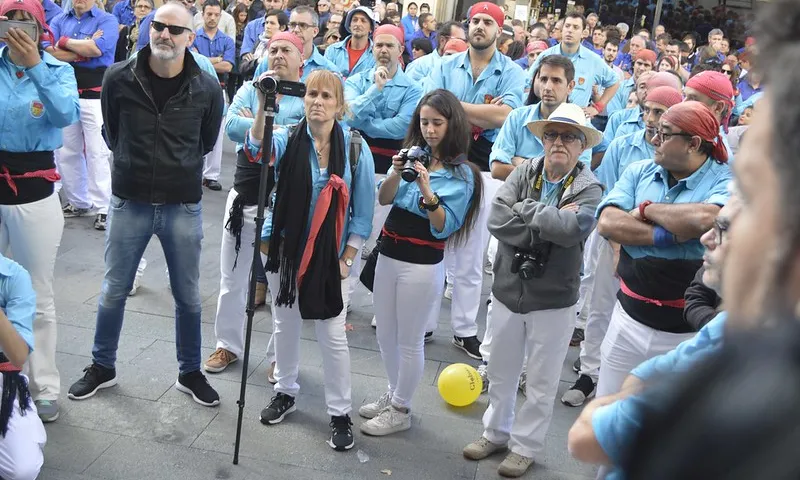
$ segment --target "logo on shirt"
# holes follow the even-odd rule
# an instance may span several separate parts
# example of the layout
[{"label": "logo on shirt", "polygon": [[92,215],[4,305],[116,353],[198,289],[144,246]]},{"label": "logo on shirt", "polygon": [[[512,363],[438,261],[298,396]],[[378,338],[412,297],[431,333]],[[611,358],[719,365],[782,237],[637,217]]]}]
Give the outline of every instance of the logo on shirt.
[{"label": "logo on shirt", "polygon": [[44,111],[44,106],[42,102],[33,99],[30,103],[30,113],[33,118],[39,118],[43,115]]},{"label": "logo on shirt", "polygon": [[578,82],[579,85],[584,85],[585,81],[585,78],[583,77],[579,77]]},{"label": "logo on shirt", "polygon": [[492,95],[486,94],[484,96],[484,104],[491,104],[494,98]]}]

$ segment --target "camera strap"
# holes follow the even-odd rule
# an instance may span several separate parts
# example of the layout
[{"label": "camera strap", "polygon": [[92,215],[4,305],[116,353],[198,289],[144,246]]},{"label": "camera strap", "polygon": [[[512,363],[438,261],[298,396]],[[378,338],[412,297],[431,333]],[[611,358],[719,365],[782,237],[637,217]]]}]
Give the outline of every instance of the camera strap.
[{"label": "camera strap", "polygon": [[[538,196],[537,200],[540,200],[544,181],[545,180],[544,163],[544,158],[542,160],[537,168],[535,176],[534,184],[531,189],[533,194]],[[572,171],[568,175],[565,179],[560,188],[557,197],[559,200],[557,206],[561,203],[561,200],[565,192],[572,184],[577,176],[580,172],[580,164],[576,164]]]}]

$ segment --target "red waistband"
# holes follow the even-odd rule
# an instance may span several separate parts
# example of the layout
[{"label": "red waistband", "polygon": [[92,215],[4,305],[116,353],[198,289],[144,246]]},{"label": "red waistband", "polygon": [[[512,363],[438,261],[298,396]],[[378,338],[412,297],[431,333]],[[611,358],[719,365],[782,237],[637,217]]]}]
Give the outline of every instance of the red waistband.
[{"label": "red waistband", "polygon": [[685,308],[685,299],[675,300],[659,300],[647,298],[637,294],[628,288],[624,281],[620,280],[620,290],[626,295],[634,299],[661,307]]},{"label": "red waistband", "polygon": [[99,87],[93,87],[89,88],[79,89],[78,90],[79,93],[83,93],[88,91],[97,92],[101,92],[102,87],[98,86]]},{"label": "red waistband", "polygon": [[396,150],[373,146],[370,146],[370,151],[374,154],[382,155],[390,158],[398,154],[398,151]]},{"label": "red waistband", "polygon": [[0,373],[5,372],[13,373],[16,372],[21,372],[21,370],[11,363],[9,362],[2,362],[4,363],[0,363]]},{"label": "red waistband", "polygon": [[15,195],[19,193],[14,179],[19,179],[40,178],[50,182],[55,182],[60,180],[60,176],[55,168],[44,170],[33,171],[22,174],[11,174],[6,166],[2,166],[2,170],[0,170],[0,179],[5,180]]},{"label": "red waistband", "polygon": [[416,245],[425,246],[441,250],[445,250],[445,241],[430,241],[421,239],[402,236],[387,230],[383,227],[382,232],[383,235],[396,241],[404,241]]}]

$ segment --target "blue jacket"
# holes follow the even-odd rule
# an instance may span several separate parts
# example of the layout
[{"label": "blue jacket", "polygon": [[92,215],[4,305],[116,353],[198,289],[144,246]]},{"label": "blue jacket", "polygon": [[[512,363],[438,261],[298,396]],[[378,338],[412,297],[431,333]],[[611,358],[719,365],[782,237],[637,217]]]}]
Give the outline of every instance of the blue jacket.
[{"label": "blue jacket", "polygon": [[259,38],[265,29],[265,19],[263,16],[249,22],[246,26],[243,35],[242,46],[241,44],[240,55],[252,52],[259,42]]},{"label": "blue jacket", "polygon": [[[351,174],[349,152],[350,130],[344,129],[345,156],[344,181],[348,188],[352,197],[353,204],[345,218],[345,223],[339,251],[340,256],[343,252],[349,237],[353,235],[361,236],[365,241],[371,234],[375,197],[375,181],[374,162],[369,147],[366,142],[362,142],[361,152],[355,174],[355,180]],[[312,185],[313,189],[306,233],[310,230],[311,223],[317,201],[322,190],[328,184],[329,176],[327,169],[321,172],[311,134],[309,129],[308,134],[312,139],[312,146],[308,160],[311,164]],[[280,183],[280,165],[288,143],[289,131],[285,128],[280,128],[274,131],[272,146],[275,160],[274,164],[276,181]],[[262,232],[262,240],[268,241],[272,232],[272,211],[268,210]],[[254,157],[260,148],[254,145],[248,135],[246,145]]]},{"label": "blue jacket", "polygon": [[360,130],[370,137],[375,138],[400,140],[404,138],[409,126],[415,109],[422,95],[422,88],[413,82],[399,67],[394,77],[387,82],[382,91],[374,85],[374,76],[375,68],[349,77],[345,84],[345,100],[349,107],[351,114],[347,121],[350,127]]},{"label": "blue jacket", "polygon": [[401,23],[404,33],[405,41],[408,42],[415,32],[419,30],[418,21],[418,17],[411,17],[410,15],[406,15],[401,18]]},{"label": "blue jacket", "polygon": [[431,33],[429,37],[425,36],[421,28],[411,36],[412,37],[405,41],[406,51],[410,53],[412,50],[412,42],[416,39],[420,38],[424,38],[429,39],[431,43],[435,52],[437,48],[437,32],[435,31]]},{"label": "blue jacket", "polygon": [[[241,109],[248,108],[253,115],[257,114],[258,104],[257,92],[251,81],[246,81],[239,89],[232,100],[225,119],[225,131],[229,139],[237,143],[236,149],[238,153],[243,147],[246,134],[252,126],[254,119],[240,116]],[[279,102],[279,108],[274,120],[275,126],[284,126],[298,123],[304,117],[304,102],[302,98],[287,96],[283,96]]]},{"label": "blue jacket", "polygon": [[351,37],[349,36],[342,41],[329,45],[325,51],[324,57],[336,66],[336,71],[346,78],[352,75],[369,70],[375,66],[375,60],[372,52],[373,46],[373,42],[371,38],[366,49],[355,65],[352,71],[349,70],[349,54],[347,50],[347,45]]},{"label": "blue jacket", "polygon": [[0,307],[16,331],[28,346],[30,354],[34,349],[33,321],[36,313],[36,296],[29,273],[20,265],[0,254]]},{"label": "blue jacket", "polygon": [[8,59],[8,47],[0,47],[0,87],[5,94],[0,96],[0,111],[5,112],[0,118],[0,150],[15,152],[55,151],[62,146],[62,129],[78,121],[80,111],[77,86],[72,66],[58,60],[47,52],[42,52],[42,61],[34,67],[25,70],[25,74],[22,79],[17,79],[16,74],[17,69]]}]

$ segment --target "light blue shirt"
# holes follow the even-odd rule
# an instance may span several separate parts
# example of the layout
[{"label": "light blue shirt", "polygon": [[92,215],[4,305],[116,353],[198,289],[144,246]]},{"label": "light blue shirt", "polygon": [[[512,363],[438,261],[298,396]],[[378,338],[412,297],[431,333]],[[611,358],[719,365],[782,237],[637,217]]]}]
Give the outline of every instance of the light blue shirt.
[{"label": "light blue shirt", "polygon": [[[337,67],[320,53],[316,46],[314,46],[312,55],[308,59],[304,60],[302,75],[300,79],[301,82],[305,82],[309,74],[317,70],[328,70],[334,72],[338,72]],[[254,78],[258,78],[263,73],[269,70],[269,65],[268,56],[265,56],[259,63],[257,68],[254,74]]]},{"label": "light blue shirt", "polygon": [[429,76],[435,66],[442,58],[439,54],[437,49],[434,49],[432,53],[424,56],[409,63],[405,71],[406,75],[414,81],[422,82],[425,78]]},{"label": "light blue shirt", "polygon": [[561,44],[557,44],[541,53],[530,69],[527,80],[527,85],[531,84],[533,74],[538,68],[542,58],[551,55],[563,55],[571,60],[575,68],[575,86],[570,96],[570,101],[581,107],[587,107],[591,102],[592,88],[595,84],[605,89],[612,87],[619,82],[617,74],[604,62],[603,58],[581,44],[577,53],[571,56],[562,54]]},{"label": "light blue shirt", "polygon": [[[229,139],[237,143],[236,149],[237,153],[242,150],[247,131],[252,127],[254,119],[240,116],[241,109],[247,108],[255,116],[259,107],[256,90],[251,81],[246,81],[236,93],[228,109],[225,119],[225,131]],[[284,126],[298,123],[304,117],[304,99],[290,96],[283,96],[279,102],[279,108],[274,120],[275,126]]]},{"label": "light blue shirt", "polygon": [[[352,206],[345,217],[345,223],[339,251],[340,256],[343,252],[350,235],[357,235],[366,240],[371,234],[376,189],[375,188],[374,161],[366,141],[362,141],[361,152],[355,174],[356,179],[352,179],[349,154],[350,130],[344,129],[345,156],[344,181],[348,188],[352,197]],[[310,229],[316,204],[322,190],[327,184],[330,177],[327,169],[320,171],[312,134],[309,129],[308,134],[311,139],[312,146],[308,160],[311,164],[311,181],[313,189],[306,231],[306,236]],[[273,132],[273,151],[275,159],[274,165],[276,182],[280,182],[280,165],[288,143],[289,131],[285,128],[279,128]],[[272,232],[272,211],[268,209],[262,232],[262,240],[268,241]],[[247,147],[255,157],[259,149],[248,140]]]},{"label": "light blue shirt", "polygon": [[[437,193],[441,205],[445,212],[445,223],[441,232],[437,232],[431,224],[430,231],[434,238],[445,239],[455,233],[463,224],[470,205],[474,189],[474,182],[472,170],[464,163],[452,169],[444,168],[431,173],[429,177],[431,189]],[[419,209],[419,199],[421,195],[417,182],[408,182],[401,180],[393,201],[394,205],[424,218],[428,218],[427,212]],[[388,174],[391,174],[391,166]]]},{"label": "light blue shirt", "polygon": [[265,17],[262,16],[251,21],[245,26],[242,43],[240,51],[240,55],[250,53],[254,50],[255,46],[259,44],[259,38],[265,29]]},{"label": "light blue shirt", "polygon": [[[460,101],[479,105],[488,104],[491,100],[499,97],[503,99],[503,104],[515,109],[521,107],[524,103],[524,75],[522,69],[508,57],[497,51],[477,80],[473,79],[471,66],[469,58],[469,50],[442,59],[433,69],[430,77],[424,86],[426,92],[441,88],[448,90],[454,94]],[[488,129],[483,131],[481,136],[493,143],[500,129]]]},{"label": "light blue shirt", "polygon": [[735,116],[740,116],[746,108],[751,107],[759,100],[763,97],[763,91],[758,91],[746,99],[748,100],[742,100],[741,94],[736,97],[736,104],[732,114]]},{"label": "light blue shirt", "polygon": [[635,82],[633,77],[623,80],[615,94],[609,102],[606,108],[607,115],[610,115],[617,111],[625,109],[627,106],[627,102],[631,92],[635,89]]},{"label": "light blue shirt", "polygon": [[329,45],[325,51],[324,57],[336,66],[336,71],[346,78],[352,75],[372,69],[376,64],[373,52],[373,42],[371,38],[366,49],[354,66],[352,71],[349,70],[349,54],[347,49],[347,45],[351,37],[349,36],[342,41]]},{"label": "light blue shirt", "polygon": [[[529,126],[534,122],[542,119],[540,111],[540,103],[521,107],[514,110],[509,114],[503,125],[499,130],[490,153],[490,163],[496,161],[506,164],[512,164],[512,157],[534,158],[544,155],[544,147],[540,139],[532,133]],[[587,149],[578,158],[587,165],[591,165],[591,150]]]},{"label": "light blue shirt", "polygon": [[604,141],[607,147],[613,139],[626,135],[645,128],[642,118],[642,110],[638,107],[628,108],[616,112],[610,116],[604,132]]},{"label": "light blue shirt", "polygon": [[29,352],[33,351],[34,347],[33,321],[36,314],[36,295],[32,285],[31,277],[24,268],[12,260],[0,255],[0,306],[12,325],[29,347]]},{"label": "light blue shirt", "polygon": [[422,95],[421,87],[408,78],[404,72],[398,68],[393,78],[391,78],[380,91],[374,83],[375,67],[371,70],[348,77],[345,83],[345,100],[349,107],[351,114],[348,118],[348,125],[359,130],[372,138],[400,140],[404,138],[410,124],[413,114]]},{"label": "light blue shirt", "polygon": [[594,172],[595,176],[602,182],[605,187],[605,192],[611,191],[626,168],[632,163],[647,159],[654,158],[655,148],[645,140],[646,130],[640,130],[631,134],[615,138],[610,144],[607,149],[600,165]]},{"label": "light blue shirt", "polygon": [[[598,408],[592,416],[592,428],[598,443],[614,465],[620,465],[624,453],[628,450],[639,432],[646,407],[653,408],[653,402],[659,402],[650,392],[646,391]],[[694,337],[681,343],[673,350],[665,354],[646,360],[630,373],[644,381],[659,377],[679,374],[687,372],[721,348],[727,316],[726,312],[721,312],[698,332]],[[617,471],[605,478],[622,478],[621,472]]]},{"label": "light blue shirt", "polygon": [[[729,197],[727,186],[733,177],[730,167],[726,164],[721,164],[709,157],[703,165],[690,176],[677,182],[671,189],[668,184],[669,173],[652,160],[643,160],[629,165],[622,174],[614,187],[599,204],[597,211],[598,218],[606,206],[614,206],[626,212],[630,211],[647,200],[657,203],[679,204],[688,203],[700,203],[724,205]],[[700,260],[705,249],[697,238],[667,247],[645,246],[622,246],[633,259],[642,258],[647,256],[668,259]]]},{"label": "light blue shirt", "polygon": [[62,129],[78,121],[80,110],[77,86],[72,66],[58,60],[47,52],[42,52],[42,61],[34,67],[24,70],[25,74],[21,80],[16,77],[17,67],[8,59],[8,47],[0,47],[0,88],[4,93],[0,98],[0,111],[4,112],[0,117],[0,150],[13,152],[53,151],[62,146]]}]

